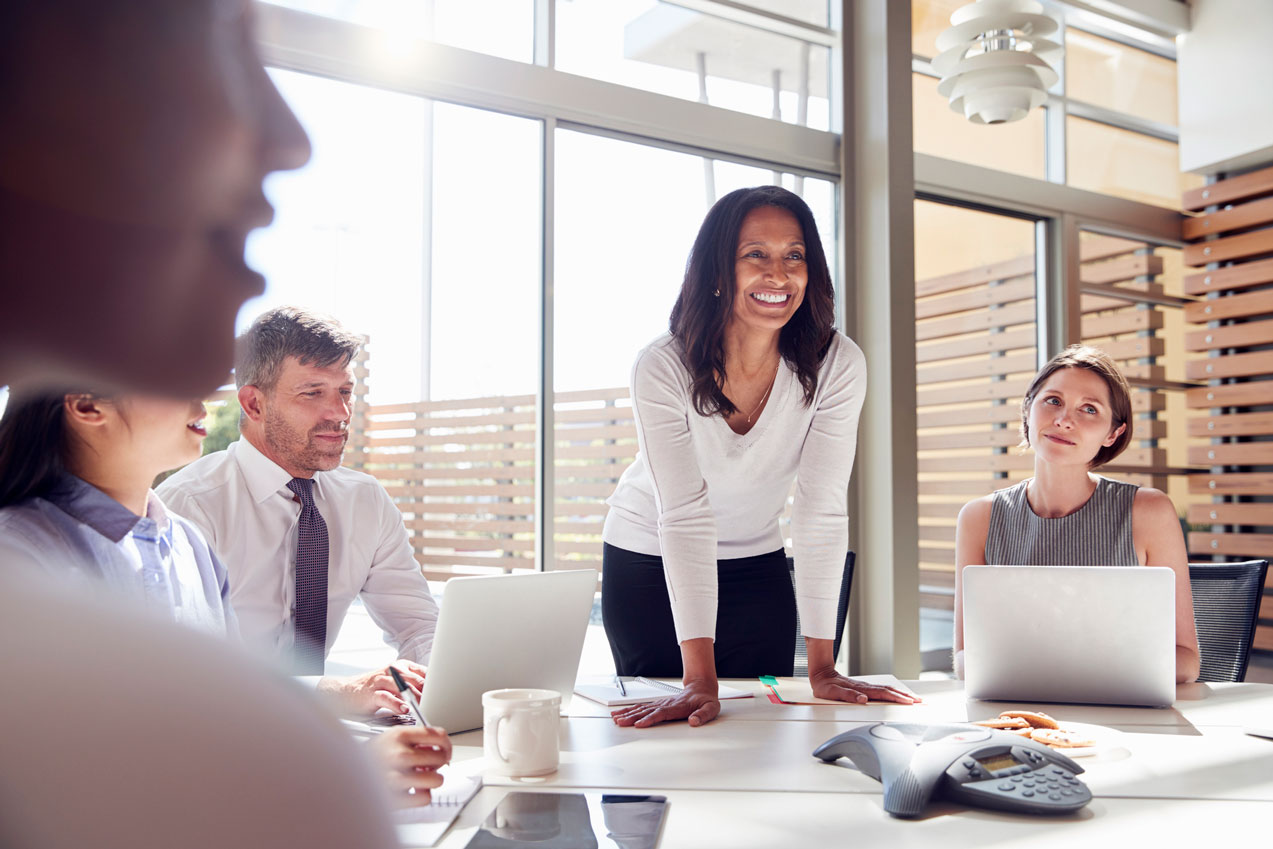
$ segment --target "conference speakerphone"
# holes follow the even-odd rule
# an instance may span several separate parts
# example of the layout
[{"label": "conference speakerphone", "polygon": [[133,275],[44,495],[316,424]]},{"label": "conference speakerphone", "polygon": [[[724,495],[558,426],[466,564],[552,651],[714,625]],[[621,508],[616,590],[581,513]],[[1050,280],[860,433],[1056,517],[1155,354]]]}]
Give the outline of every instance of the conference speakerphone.
[{"label": "conference speakerphone", "polygon": [[926,725],[910,723],[877,723],[837,735],[819,746],[812,754],[827,763],[846,756],[863,772],[884,785],[884,808],[892,816],[906,818],[918,816],[934,796],[966,805],[1033,814],[1066,814],[1079,810],[1092,799],[1090,791],[1076,776],[1084,771],[1075,761],[1041,743],[1009,732],[962,724]]}]

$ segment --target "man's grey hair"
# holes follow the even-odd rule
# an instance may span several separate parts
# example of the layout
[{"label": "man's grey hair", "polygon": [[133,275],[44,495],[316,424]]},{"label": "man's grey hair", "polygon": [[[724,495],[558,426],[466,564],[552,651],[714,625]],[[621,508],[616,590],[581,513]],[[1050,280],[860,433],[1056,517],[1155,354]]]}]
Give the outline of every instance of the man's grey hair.
[{"label": "man's grey hair", "polygon": [[250,327],[237,341],[235,376],[236,387],[254,385],[266,392],[273,391],[278,381],[286,357],[296,357],[302,365],[314,365],[324,368],[332,366],[344,367],[350,363],[363,343],[363,338],[348,331],[333,317],[291,306],[283,306],[268,311],[256,319]]}]

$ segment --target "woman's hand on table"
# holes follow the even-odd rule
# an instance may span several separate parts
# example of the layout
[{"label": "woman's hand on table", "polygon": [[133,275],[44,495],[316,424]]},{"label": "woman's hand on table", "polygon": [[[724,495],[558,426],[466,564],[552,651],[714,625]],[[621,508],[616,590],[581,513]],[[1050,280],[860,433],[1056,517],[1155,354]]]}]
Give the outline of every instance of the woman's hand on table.
[{"label": "woman's hand on table", "polygon": [[810,671],[809,677],[813,695],[818,698],[863,704],[869,700],[911,704],[923,701],[918,696],[892,686],[868,683],[843,676],[832,667]]},{"label": "woman's hand on table", "polygon": [[700,726],[716,718],[720,714],[719,689],[716,681],[692,681],[686,683],[681,692],[657,701],[627,706],[612,711],[611,716],[617,726],[645,728],[661,722],[688,719],[690,726]]}]

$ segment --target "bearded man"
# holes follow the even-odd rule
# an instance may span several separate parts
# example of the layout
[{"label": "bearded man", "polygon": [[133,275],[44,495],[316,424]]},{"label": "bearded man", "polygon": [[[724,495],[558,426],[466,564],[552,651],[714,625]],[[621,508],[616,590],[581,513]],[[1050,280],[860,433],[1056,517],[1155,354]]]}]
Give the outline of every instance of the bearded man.
[{"label": "bearded man", "polygon": [[[280,307],[264,313],[238,341],[235,376],[241,410],[240,438],[227,449],[201,458],[164,482],[157,492],[167,505],[200,527],[229,572],[231,598],[245,643],[282,655],[296,675],[322,676],[326,657],[353,600],[358,596],[402,661],[396,664],[416,691],[422,684],[437,618],[437,605],[413,555],[400,511],[374,477],[341,466],[352,410],[355,355],[363,341],[332,318],[292,307]],[[385,668],[349,678],[323,677],[315,686],[343,703],[349,713],[371,713],[382,707],[401,713],[408,712]]]}]

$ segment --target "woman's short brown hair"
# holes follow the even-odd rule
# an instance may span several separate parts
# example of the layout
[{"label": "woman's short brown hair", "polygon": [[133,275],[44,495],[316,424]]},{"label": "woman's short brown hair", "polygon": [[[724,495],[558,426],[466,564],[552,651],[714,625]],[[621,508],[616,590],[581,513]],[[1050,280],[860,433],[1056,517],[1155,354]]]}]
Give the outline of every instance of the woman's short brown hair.
[{"label": "woman's short brown hair", "polygon": [[1129,384],[1113,359],[1105,352],[1096,347],[1083,345],[1072,345],[1053,358],[1037,373],[1023,397],[1021,407],[1021,422],[1022,448],[1030,445],[1028,418],[1029,409],[1040,389],[1052,374],[1064,368],[1079,368],[1089,370],[1102,378],[1108,389],[1112,419],[1111,430],[1125,424],[1124,429],[1110,446],[1102,446],[1090,463],[1088,468],[1096,468],[1110,462],[1125,450],[1131,441],[1133,433],[1133,422],[1131,416],[1131,400]]}]

